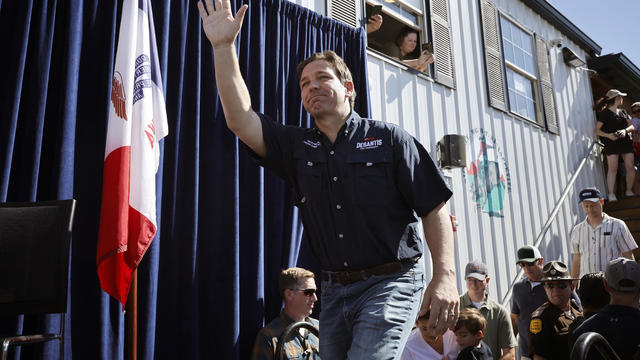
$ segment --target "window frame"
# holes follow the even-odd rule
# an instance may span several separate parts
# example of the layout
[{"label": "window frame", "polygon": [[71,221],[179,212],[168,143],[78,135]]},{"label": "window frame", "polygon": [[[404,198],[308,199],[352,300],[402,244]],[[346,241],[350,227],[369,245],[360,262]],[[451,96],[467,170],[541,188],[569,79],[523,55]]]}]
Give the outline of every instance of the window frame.
[{"label": "window frame", "polygon": [[[540,92],[540,84],[537,54],[536,33],[530,30],[521,24],[511,16],[503,11],[499,10],[497,12],[499,26],[498,27],[500,44],[502,51],[502,59],[505,84],[505,97],[508,113],[544,129],[544,120],[543,105]],[[531,56],[533,63],[535,74],[530,73],[516,64],[507,60],[504,44],[504,38],[503,19],[529,36],[531,41]],[[510,89],[509,90],[508,69],[523,77],[531,81],[533,96],[535,118],[531,119],[515,111],[509,95]]]},{"label": "window frame", "polygon": [[[417,44],[418,50],[423,42],[431,42],[431,30],[429,26],[428,10],[427,0],[422,0],[423,9],[418,9],[402,0],[395,0],[394,3],[400,4],[403,8],[416,15],[419,24],[414,23],[391,7],[389,7],[387,2],[380,0],[364,0],[365,11],[363,11],[364,19],[363,21],[366,25],[367,15],[367,6],[382,5],[382,11],[385,17],[392,17],[394,20],[402,25],[411,27],[418,30],[420,42]],[[403,62],[387,54],[383,51],[370,46],[367,41],[367,51],[374,51],[389,60],[392,64],[396,65],[402,69],[418,75],[426,76],[433,79],[433,64],[429,64],[429,72],[421,72],[412,68]],[[395,36],[390,40],[395,41]]]}]

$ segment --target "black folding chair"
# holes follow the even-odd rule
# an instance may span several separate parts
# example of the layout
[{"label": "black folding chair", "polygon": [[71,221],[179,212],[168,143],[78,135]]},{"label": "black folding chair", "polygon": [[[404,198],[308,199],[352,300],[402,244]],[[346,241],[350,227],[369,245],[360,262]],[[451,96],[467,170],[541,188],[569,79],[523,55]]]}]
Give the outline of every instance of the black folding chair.
[{"label": "black folding chair", "polygon": [[26,335],[22,334],[1,339],[0,359],[6,360],[9,347],[60,340],[60,360],[64,355],[64,330],[67,294],[70,242],[75,200],[71,200],[46,201],[31,203],[0,203],[0,274],[4,274],[0,283],[0,316],[14,316],[22,314],[60,314],[60,331],[56,333]]}]

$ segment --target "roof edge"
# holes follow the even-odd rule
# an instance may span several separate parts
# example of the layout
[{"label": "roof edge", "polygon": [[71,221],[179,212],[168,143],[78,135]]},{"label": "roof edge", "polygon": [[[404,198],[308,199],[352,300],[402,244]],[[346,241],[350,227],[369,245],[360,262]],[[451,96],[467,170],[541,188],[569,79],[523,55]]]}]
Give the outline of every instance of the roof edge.
[{"label": "roof edge", "polygon": [[599,55],[603,48],[598,44],[549,3],[545,0],[522,0],[524,4],[540,15],[547,21],[556,27],[585,50],[589,52],[591,56]]}]

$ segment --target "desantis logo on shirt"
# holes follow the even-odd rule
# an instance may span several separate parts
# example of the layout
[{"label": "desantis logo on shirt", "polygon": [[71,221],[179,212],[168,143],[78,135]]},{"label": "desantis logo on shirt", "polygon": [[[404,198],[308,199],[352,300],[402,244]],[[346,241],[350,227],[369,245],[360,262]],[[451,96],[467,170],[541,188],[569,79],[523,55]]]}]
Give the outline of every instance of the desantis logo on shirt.
[{"label": "desantis logo on shirt", "polygon": [[356,145],[356,149],[364,150],[367,149],[373,149],[382,146],[382,139],[375,139],[374,137],[365,138],[363,142],[357,142]]}]

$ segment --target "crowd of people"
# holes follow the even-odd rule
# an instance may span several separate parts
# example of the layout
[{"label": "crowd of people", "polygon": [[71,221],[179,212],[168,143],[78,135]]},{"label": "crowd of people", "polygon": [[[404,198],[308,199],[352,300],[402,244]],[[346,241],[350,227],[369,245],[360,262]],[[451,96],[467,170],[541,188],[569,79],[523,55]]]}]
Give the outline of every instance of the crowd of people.
[{"label": "crowd of people", "polygon": [[[568,267],[558,260],[544,264],[539,250],[529,245],[518,250],[516,263],[523,268],[527,277],[514,286],[511,314],[488,296],[489,275],[487,265],[474,260],[465,267],[466,293],[457,295],[452,223],[445,204],[453,193],[423,145],[401,128],[384,121],[361,118],[354,109],[356,93],[349,68],[339,56],[330,50],[314,54],[298,65],[298,84],[304,109],[314,118],[315,128],[288,127],[252,109],[250,94],[240,71],[235,42],[248,7],[244,5],[233,15],[229,0],[197,2],[204,31],[213,48],[217,88],[228,128],[240,139],[257,163],[279,175],[291,188],[312,250],[320,266],[322,312],[319,321],[310,317],[317,299],[316,275],[299,267],[282,271],[279,290],[285,304],[281,314],[258,333],[252,357],[259,359],[272,359],[278,347],[290,358],[361,359],[472,359],[515,359],[518,343],[521,356],[537,359],[567,359],[571,325],[583,316]],[[588,218],[574,229],[571,236],[574,273],[604,271],[604,286],[612,302],[575,329],[575,334],[599,327],[614,316],[629,334],[640,334],[635,328],[640,322],[626,322],[637,317],[640,292],[639,269],[630,252],[634,249],[625,226],[602,212],[602,197],[596,189],[584,189],[579,196]],[[634,129],[621,123],[618,109],[622,92],[607,94],[610,120],[599,121],[599,135],[607,138],[605,153],[615,155],[611,145]],[[319,336],[303,327],[289,340],[278,342],[285,328],[301,321],[319,329]],[[637,351],[638,338],[610,340],[616,351],[625,354]],[[433,277],[425,279],[425,242],[429,249]],[[395,44],[403,48],[408,35]],[[619,328],[603,335],[618,334]],[[636,348],[625,347],[635,341]],[[621,155],[626,159],[626,144]],[[419,227],[426,236],[424,243]]]},{"label": "crowd of people", "polygon": [[[640,265],[632,259],[617,257],[607,263],[603,270],[584,274],[580,279],[571,276],[568,266],[560,261],[551,261],[543,265],[543,257],[535,246],[524,246],[517,251],[517,265],[524,269],[525,276],[514,287],[511,303],[511,321],[507,309],[488,298],[487,286],[490,279],[486,265],[478,261],[469,262],[465,269],[467,292],[460,297],[460,313],[455,324],[441,333],[429,324],[429,311],[417,318],[400,355],[400,360],[450,360],[515,359],[517,346],[520,359],[569,359],[572,348],[581,335],[591,331],[601,334],[621,359],[640,359]],[[314,273],[299,267],[282,270],[280,277],[280,292],[284,301],[282,313],[259,332],[254,347],[252,359],[265,360],[274,358],[278,341],[283,340],[282,350],[286,359],[320,359],[319,338],[303,327],[285,339],[279,338],[286,327],[297,322],[307,322],[317,327],[319,321],[310,317],[317,299]],[[588,355],[588,359],[601,359],[594,347]]]}]

